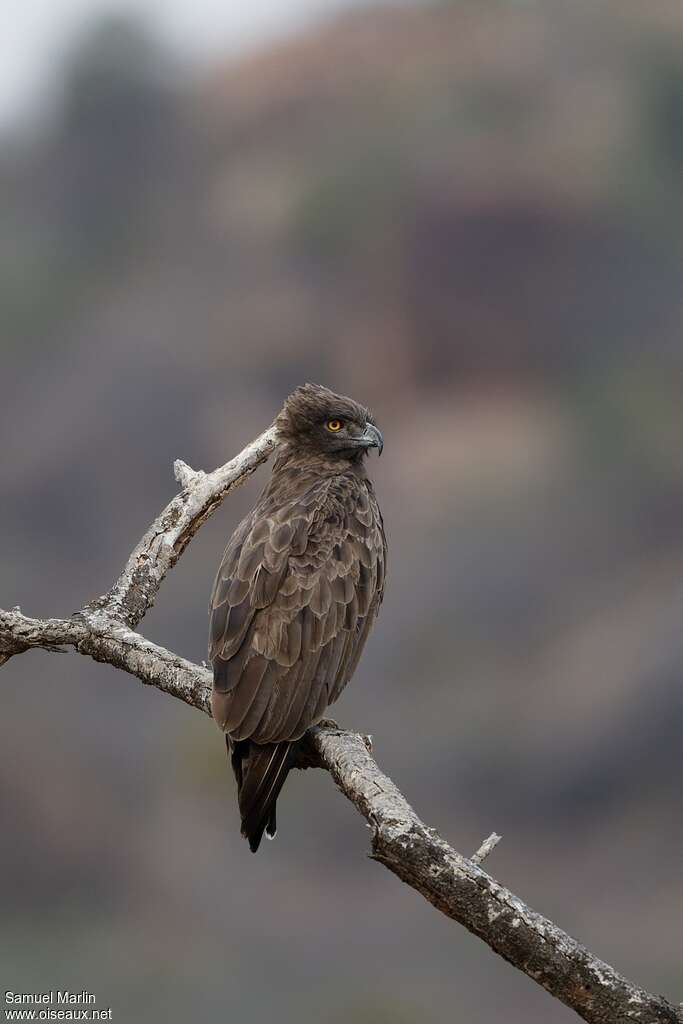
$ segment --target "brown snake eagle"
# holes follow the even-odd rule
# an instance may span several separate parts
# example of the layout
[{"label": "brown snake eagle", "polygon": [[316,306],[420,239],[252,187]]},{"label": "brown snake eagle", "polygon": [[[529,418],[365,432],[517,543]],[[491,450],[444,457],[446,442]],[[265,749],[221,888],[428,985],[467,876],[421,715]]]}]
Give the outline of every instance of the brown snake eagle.
[{"label": "brown snake eagle", "polygon": [[276,831],[276,802],[293,760],[295,745],[309,727],[319,722],[353,675],[383,597],[387,549],[381,513],[363,461],[370,448],[383,449],[383,437],[366,408],[319,385],[307,384],[290,395],[275,421],[280,441],[270,480],[253,509],[238,526],[228,544],[216,576],[210,604],[209,657],[213,667],[212,711],[214,719],[225,733],[229,755],[237,781],[242,833],[255,853],[265,830],[271,838]]}]

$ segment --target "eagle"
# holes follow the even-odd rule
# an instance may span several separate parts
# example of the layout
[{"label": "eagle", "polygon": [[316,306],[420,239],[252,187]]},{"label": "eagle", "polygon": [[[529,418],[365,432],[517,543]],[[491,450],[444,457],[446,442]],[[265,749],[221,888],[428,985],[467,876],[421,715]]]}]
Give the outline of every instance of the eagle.
[{"label": "eagle", "polygon": [[235,530],[224,553],[214,583],[210,604],[209,659],[213,668],[212,715],[226,738],[229,759],[236,778],[242,833],[255,853],[265,832],[272,839],[276,831],[276,802],[295,757],[297,740],[323,717],[327,708],[337,700],[355,670],[383,598],[387,549],[382,517],[363,459],[372,447],[382,453],[383,437],[367,408],[318,384],[305,384],[289,395],[275,421],[279,442],[271,477],[255,506]]}]

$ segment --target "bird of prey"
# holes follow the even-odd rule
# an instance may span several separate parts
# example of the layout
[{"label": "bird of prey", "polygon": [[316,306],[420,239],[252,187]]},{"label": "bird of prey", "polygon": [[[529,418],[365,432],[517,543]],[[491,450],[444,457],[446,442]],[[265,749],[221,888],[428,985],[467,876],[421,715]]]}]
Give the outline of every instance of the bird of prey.
[{"label": "bird of prey", "polygon": [[238,526],[228,544],[216,576],[210,604],[209,658],[213,667],[212,715],[226,736],[228,753],[237,782],[241,830],[255,853],[265,832],[272,839],[276,830],[276,802],[294,758],[296,743],[309,727],[319,722],[353,675],[383,597],[387,547],[381,513],[363,461],[370,448],[383,449],[383,438],[367,408],[320,385],[306,384],[289,396],[275,421],[279,442],[271,478],[253,509]]}]

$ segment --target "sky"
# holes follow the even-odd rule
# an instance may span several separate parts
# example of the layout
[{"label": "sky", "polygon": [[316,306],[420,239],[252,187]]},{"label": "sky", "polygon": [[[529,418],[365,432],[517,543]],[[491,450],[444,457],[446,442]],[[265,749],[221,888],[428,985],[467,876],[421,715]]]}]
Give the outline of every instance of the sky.
[{"label": "sky", "polygon": [[196,63],[261,45],[270,40],[297,30],[310,21],[354,4],[359,5],[363,0],[118,0],[4,0],[2,21],[3,55],[0,64],[0,128],[11,124],[40,103],[41,98],[47,95],[58,71],[61,58],[74,36],[98,16],[119,11],[131,11],[146,17],[176,52]]}]

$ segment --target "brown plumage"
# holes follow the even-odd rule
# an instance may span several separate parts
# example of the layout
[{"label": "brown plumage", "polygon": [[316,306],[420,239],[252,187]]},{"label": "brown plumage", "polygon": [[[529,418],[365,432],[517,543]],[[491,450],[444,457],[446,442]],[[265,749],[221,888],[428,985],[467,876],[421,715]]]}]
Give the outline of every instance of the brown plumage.
[{"label": "brown plumage", "polygon": [[371,447],[382,448],[382,436],[366,408],[317,384],[299,387],[287,400],[276,421],[281,441],[271,478],[251,513],[241,522],[229,542],[217,574],[211,599],[209,654],[214,673],[212,701],[213,717],[224,732],[237,783],[242,832],[255,852],[265,830],[272,838],[276,825],[276,801],[289,770],[294,744],[338,697],[353,674],[382,600],[386,560],[386,544],[381,514],[362,459]]}]

